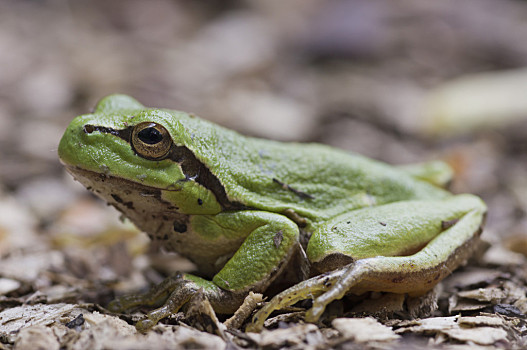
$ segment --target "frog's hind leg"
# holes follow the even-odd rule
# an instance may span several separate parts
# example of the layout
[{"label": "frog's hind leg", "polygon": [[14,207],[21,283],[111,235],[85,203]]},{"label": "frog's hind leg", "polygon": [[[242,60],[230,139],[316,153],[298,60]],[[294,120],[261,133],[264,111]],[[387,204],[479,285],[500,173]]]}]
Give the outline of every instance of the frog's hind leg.
[{"label": "frog's hind leg", "polygon": [[[355,211],[332,220],[322,230],[327,234],[313,235],[315,242],[311,250],[308,245],[308,256],[316,263],[320,252],[333,252],[337,255],[350,254],[354,262],[340,269],[312,278],[292,287],[276,296],[254,316],[250,330],[259,330],[271,312],[310,297],[314,299],[313,306],[306,314],[306,320],[310,322],[317,321],[327,305],[334,300],[342,298],[348,292],[359,294],[368,291],[379,291],[417,295],[425,293],[453,270],[466,261],[475,248],[484,218],[486,207],[479,198],[469,195],[459,195],[445,200],[401,202]],[[421,237],[432,233],[432,238],[425,237],[424,245],[420,243],[413,247],[410,254],[404,254],[405,245],[411,245]],[[347,229],[339,233],[339,224],[346,225]],[[328,259],[320,258],[322,262]]]},{"label": "frog's hind leg", "polygon": [[477,248],[484,214],[477,209],[468,213],[452,226],[428,243],[422,250],[410,256],[386,257],[382,256],[363,259],[347,266],[340,277],[333,286],[314,300],[312,308],[306,314],[306,321],[313,322],[318,320],[328,304],[334,300],[341,299],[347,293],[352,290],[358,293],[369,291],[378,291],[398,293],[407,293],[413,296],[419,296],[431,289],[439,282],[459,266],[464,264]]}]

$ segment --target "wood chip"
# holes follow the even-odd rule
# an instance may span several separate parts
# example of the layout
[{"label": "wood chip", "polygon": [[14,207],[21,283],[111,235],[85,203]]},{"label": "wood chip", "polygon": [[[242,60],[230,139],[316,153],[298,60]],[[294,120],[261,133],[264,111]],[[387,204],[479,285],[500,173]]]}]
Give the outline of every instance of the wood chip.
[{"label": "wood chip", "polygon": [[503,326],[504,322],[502,318],[498,316],[474,316],[472,317],[460,317],[458,321],[459,325],[478,326]]},{"label": "wood chip", "polygon": [[27,327],[21,330],[18,334],[15,341],[17,350],[43,349],[50,350],[59,350],[61,345],[58,340],[52,329],[48,327],[41,325],[34,325],[36,326]]},{"label": "wood chip", "polygon": [[449,329],[442,331],[446,334],[451,338],[455,339],[459,341],[467,342],[471,342],[482,345],[492,345],[499,341],[507,342],[507,332],[501,328],[483,327],[479,327],[477,328],[457,328]]},{"label": "wood chip", "polygon": [[521,265],[526,263],[527,258],[520,253],[516,253],[504,247],[500,244],[495,244],[484,254],[482,262],[487,264],[494,265]]},{"label": "wood chip", "polygon": [[13,279],[5,278],[0,278],[0,295],[3,295],[13,291],[17,289],[21,286],[20,282]]},{"label": "wood chip", "polygon": [[239,329],[243,323],[256,307],[257,304],[263,301],[263,295],[259,293],[254,293],[251,291],[244,300],[243,304],[236,310],[235,314],[224,322],[224,325],[229,329]]},{"label": "wood chip", "polygon": [[313,346],[326,344],[325,339],[316,325],[312,324],[302,324],[292,327],[273,330],[265,330],[261,333],[247,333],[247,335],[255,341],[261,348],[279,348],[289,346],[304,346],[309,345]]},{"label": "wood chip", "polygon": [[456,326],[459,316],[452,316],[450,317],[437,317],[422,319],[413,320],[401,322],[400,326],[406,326],[406,328],[400,328],[395,331],[396,334],[411,332],[424,333],[437,332],[454,327]]},{"label": "wood chip", "polygon": [[456,295],[452,295],[448,300],[449,306],[448,311],[450,314],[462,311],[469,311],[480,310],[490,305],[489,303],[481,302],[475,300],[460,298]]},{"label": "wood chip", "polygon": [[13,341],[13,336],[24,328],[35,325],[41,325],[46,326],[57,322],[61,318],[75,310],[77,306],[70,304],[54,304],[50,305],[40,304],[35,305],[27,305],[19,306],[4,310],[0,314],[0,337],[4,337]]},{"label": "wood chip", "polygon": [[458,295],[463,298],[471,299],[476,300],[482,302],[488,302],[494,304],[501,302],[507,295],[505,291],[500,288],[496,287],[489,287],[485,288],[481,288],[473,290],[459,292]]},{"label": "wood chip", "polygon": [[458,341],[483,345],[492,345],[498,342],[507,342],[507,332],[499,326],[504,326],[503,321],[499,321],[500,318],[496,316],[487,316],[467,317],[453,316],[451,317],[441,317],[401,322],[402,328],[397,329],[396,333],[400,334],[405,333],[417,333],[441,335],[441,334]]},{"label": "wood chip", "polygon": [[401,338],[391,328],[383,325],[375,319],[370,317],[364,318],[338,318],[332,321],[332,326],[340,332],[345,338],[352,339],[357,342],[364,343],[372,341],[381,342],[393,341]]}]

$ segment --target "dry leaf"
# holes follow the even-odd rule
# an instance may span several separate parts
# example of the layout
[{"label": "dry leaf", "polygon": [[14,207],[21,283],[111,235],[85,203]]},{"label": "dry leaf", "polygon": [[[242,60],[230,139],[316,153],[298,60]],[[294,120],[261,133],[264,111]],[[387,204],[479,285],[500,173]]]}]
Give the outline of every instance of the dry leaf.
[{"label": "dry leaf", "polygon": [[345,338],[352,339],[356,342],[363,343],[372,341],[379,342],[393,341],[401,338],[391,328],[381,324],[376,319],[369,317],[364,318],[339,318],[332,321],[332,326],[338,330]]}]

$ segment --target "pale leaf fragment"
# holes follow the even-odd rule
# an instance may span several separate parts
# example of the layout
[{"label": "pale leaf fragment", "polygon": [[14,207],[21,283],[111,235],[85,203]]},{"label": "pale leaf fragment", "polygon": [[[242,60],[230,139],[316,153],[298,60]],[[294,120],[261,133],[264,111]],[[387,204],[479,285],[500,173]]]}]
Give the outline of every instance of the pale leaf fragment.
[{"label": "pale leaf fragment", "polygon": [[526,257],[519,253],[514,252],[508,249],[500,244],[494,244],[487,251],[483,256],[482,263],[493,265],[523,265],[527,261]]},{"label": "pale leaf fragment", "polygon": [[482,302],[488,302],[494,304],[501,302],[507,295],[505,291],[500,288],[496,287],[489,287],[485,288],[479,288],[474,290],[462,291],[458,293],[459,297],[476,300]]},{"label": "pale leaf fragment", "polygon": [[[503,322],[498,320],[500,317],[488,316],[464,317],[456,316],[450,317],[440,317],[409,321],[399,323],[403,327],[396,330],[397,334],[406,333],[411,333],[434,334],[437,336],[445,335],[450,338],[458,341],[483,345],[491,345],[497,342],[507,342],[507,332],[503,329],[495,326],[503,326]],[[477,326],[484,325],[480,327],[470,327],[472,325]]]},{"label": "pale leaf fragment", "polygon": [[17,289],[21,286],[20,282],[13,279],[5,278],[0,278],[0,295],[3,295],[11,292]]},{"label": "pale leaf fragment", "polygon": [[527,312],[527,297],[522,297],[515,301],[513,305],[519,309],[523,314],[526,314]]},{"label": "pale leaf fragment", "polygon": [[476,300],[461,298],[457,295],[453,295],[448,299],[449,305],[449,313],[453,313],[463,311],[469,311],[480,310],[490,305],[484,302],[480,302]]},{"label": "pale leaf fragment", "polygon": [[442,283],[447,290],[453,288],[464,289],[468,286],[475,285],[486,285],[490,282],[495,280],[495,279],[504,277],[504,272],[495,269],[476,267],[470,266],[465,268],[461,271],[458,271],[447,278]]},{"label": "pale leaf fragment", "polygon": [[301,324],[288,328],[284,328],[268,331],[270,330],[265,330],[261,333],[247,333],[247,335],[255,341],[261,348],[277,348],[287,346],[305,346],[306,344],[314,346],[319,345],[324,345],[326,340],[316,325],[312,324]]},{"label": "pale leaf fragment", "polygon": [[524,96],[527,89],[527,68],[513,70],[474,74],[462,77],[443,84],[429,94],[424,113],[427,131],[433,134],[440,135],[457,134],[471,131],[476,129],[500,127],[505,125],[524,120],[527,115],[527,101]]},{"label": "pale leaf fragment", "polygon": [[57,318],[61,317],[65,314],[69,313],[77,307],[71,304],[54,304],[50,305],[40,304],[36,305],[23,305],[4,310],[0,314],[0,334],[5,333],[16,332],[25,327],[32,325],[49,325],[55,323]]},{"label": "pale leaf fragment", "polygon": [[463,317],[459,317],[458,324],[462,326],[492,326],[496,327],[505,325],[503,319],[498,316],[472,316],[470,317],[467,316]]},{"label": "pale leaf fragment", "polygon": [[78,309],[74,304],[54,304],[50,305],[40,304],[36,305],[24,305],[10,308],[0,312],[0,337],[4,337],[10,341],[14,341],[13,337],[24,328],[36,325],[48,326],[59,322],[60,318],[73,313],[81,313],[83,309]]},{"label": "pale leaf fragment", "polygon": [[485,327],[470,328],[458,327],[460,328],[455,328],[444,330],[445,334],[454,339],[465,342],[473,342],[477,344],[484,345],[491,345],[499,341],[503,341],[506,342],[507,332],[501,328]]},{"label": "pale leaf fragment", "polygon": [[381,324],[376,319],[369,317],[364,318],[338,318],[332,321],[332,326],[340,332],[345,338],[352,339],[357,342],[364,343],[373,341],[382,342],[394,341],[400,338],[391,328]]},{"label": "pale leaf fragment", "polygon": [[18,350],[42,349],[51,350],[59,350],[61,345],[57,339],[51,328],[41,325],[36,325],[29,327],[23,328],[18,334],[15,341],[15,349]]},{"label": "pale leaf fragment", "polygon": [[401,322],[400,325],[407,328],[400,328],[395,331],[396,334],[409,332],[426,333],[432,333],[437,332],[457,326],[457,321],[460,316],[451,316],[449,317],[435,317],[423,319],[409,320],[411,321]]},{"label": "pale leaf fragment", "polygon": [[239,329],[243,323],[256,307],[258,303],[262,302],[263,298],[263,295],[259,293],[254,293],[251,291],[244,300],[242,304],[231,318],[227,319],[223,324],[229,329]]}]

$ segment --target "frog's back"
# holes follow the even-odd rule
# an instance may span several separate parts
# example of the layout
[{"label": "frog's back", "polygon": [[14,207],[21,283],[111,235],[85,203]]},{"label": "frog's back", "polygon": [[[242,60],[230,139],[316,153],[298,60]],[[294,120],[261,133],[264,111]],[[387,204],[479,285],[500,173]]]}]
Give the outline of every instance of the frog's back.
[{"label": "frog's back", "polygon": [[209,169],[221,182],[230,201],[241,203],[249,207],[276,212],[292,211],[313,221],[327,219],[343,212],[362,207],[408,199],[429,198],[440,198],[448,196],[447,192],[423,181],[418,180],[395,167],[369,159],[365,157],[318,144],[287,143],[247,137],[196,118],[189,130],[196,128],[195,135],[199,135],[193,147],[199,147],[200,160],[208,165]]}]

